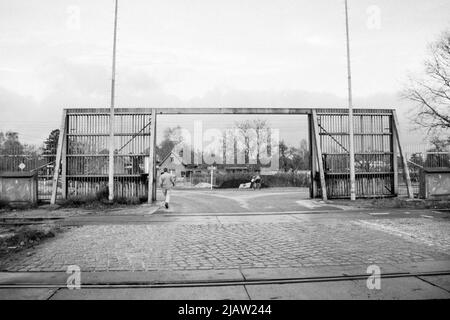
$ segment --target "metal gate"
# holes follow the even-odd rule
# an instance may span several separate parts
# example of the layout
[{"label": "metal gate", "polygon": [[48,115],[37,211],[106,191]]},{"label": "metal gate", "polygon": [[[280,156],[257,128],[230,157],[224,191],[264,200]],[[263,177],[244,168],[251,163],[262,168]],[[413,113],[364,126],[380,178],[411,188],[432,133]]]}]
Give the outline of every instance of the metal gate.
[{"label": "metal gate", "polygon": [[[371,197],[394,196],[398,194],[397,168],[397,154],[399,145],[398,132],[398,124],[396,118],[395,111],[382,109],[355,109],[353,122],[354,126],[355,172],[355,184],[357,197]],[[313,182],[312,197],[320,196],[324,198],[324,188],[326,193],[325,198],[348,198],[350,194],[349,144],[348,109],[319,109],[312,112],[310,121],[312,146],[318,142],[317,148],[312,148],[313,160],[311,165]],[[321,178],[324,179],[324,183],[320,183]]]},{"label": "metal gate", "polygon": [[[61,181],[63,198],[79,196],[94,195],[99,192],[106,192],[108,184],[109,144],[109,109],[66,109],[63,118],[61,156]],[[150,146],[150,139],[151,109],[116,109],[114,123],[114,189],[115,197],[136,198],[142,198],[147,197],[148,185],[147,181],[146,158],[148,159]]]},{"label": "metal gate", "polygon": [[[155,161],[156,125],[157,114],[279,114],[303,114],[309,116],[309,131],[311,151],[311,197],[334,198],[349,197],[349,156],[348,109],[276,108],[165,108],[158,109],[140,108],[119,108],[115,110],[114,129],[114,189],[116,197],[147,197],[149,201],[156,200],[156,165]],[[56,186],[61,185],[61,198],[77,196],[93,195],[107,187],[109,157],[109,109],[64,109],[63,116],[53,179],[52,202],[56,202],[57,190]],[[401,156],[409,198],[413,197],[406,158],[403,153],[398,130],[398,122],[394,109],[354,109],[354,130],[356,191],[357,197],[370,197],[393,196],[398,195],[398,183],[397,152]]]}]

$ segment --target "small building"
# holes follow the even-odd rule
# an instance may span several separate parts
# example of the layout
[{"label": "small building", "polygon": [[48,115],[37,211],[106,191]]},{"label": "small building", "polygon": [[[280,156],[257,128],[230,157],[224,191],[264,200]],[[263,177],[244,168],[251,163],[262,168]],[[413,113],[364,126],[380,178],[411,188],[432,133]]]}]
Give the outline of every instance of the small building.
[{"label": "small building", "polygon": [[173,151],[173,150],[169,153],[160,161],[159,166],[159,171],[162,172],[166,167],[170,173],[174,175],[178,178],[183,178],[188,177],[191,175],[192,171],[193,170],[189,169],[187,164],[183,162],[183,160],[181,156],[177,154]]}]

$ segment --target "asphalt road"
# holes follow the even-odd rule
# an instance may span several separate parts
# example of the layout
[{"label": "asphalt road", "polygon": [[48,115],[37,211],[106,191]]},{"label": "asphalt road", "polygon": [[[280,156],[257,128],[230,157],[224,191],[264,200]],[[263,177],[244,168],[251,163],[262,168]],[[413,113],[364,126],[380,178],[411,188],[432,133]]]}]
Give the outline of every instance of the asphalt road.
[{"label": "asphalt road", "polygon": [[[253,212],[262,213],[285,212],[342,210],[341,207],[323,203],[322,201],[309,199],[309,192],[307,188],[271,188],[254,191],[256,190],[238,189],[223,190],[193,189],[176,189],[172,190],[170,206],[168,210],[162,207],[157,212],[158,213],[191,214],[211,213],[215,214],[220,213],[249,213]],[[162,206],[163,200],[162,192],[159,192],[157,198],[160,202]]]}]

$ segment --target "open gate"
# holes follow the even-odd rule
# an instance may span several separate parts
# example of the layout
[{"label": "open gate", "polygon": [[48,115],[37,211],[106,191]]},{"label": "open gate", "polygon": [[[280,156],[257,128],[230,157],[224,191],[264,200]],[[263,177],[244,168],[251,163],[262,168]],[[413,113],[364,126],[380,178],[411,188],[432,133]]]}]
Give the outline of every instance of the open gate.
[{"label": "open gate", "polygon": [[[354,126],[355,178],[356,197],[371,197],[394,196],[398,195],[398,176],[397,153],[405,160],[398,135],[398,122],[394,110],[384,109],[355,109],[353,122]],[[348,115],[348,109],[318,109],[311,112],[310,118],[311,136],[312,154],[314,159],[311,164],[313,183],[311,190],[311,197],[321,196],[327,198],[346,198],[350,196],[349,140]],[[408,170],[406,170],[406,181],[411,191]]]},{"label": "open gate", "polygon": [[[114,127],[115,144],[114,159],[114,188],[116,197],[148,197],[150,202],[156,199],[156,167],[155,163],[156,123],[157,115],[162,114],[279,114],[306,114],[309,118],[309,133],[311,150],[311,172],[312,178],[311,197],[334,198],[349,197],[348,109],[276,108],[164,108],[157,109],[143,108],[116,108],[115,112]],[[61,185],[61,198],[83,195],[92,195],[107,186],[108,176],[109,109],[64,109],[53,180],[52,203],[56,201],[56,186]],[[403,159],[405,179],[408,189],[408,196],[413,197],[405,158],[401,147],[395,111],[390,109],[354,109],[354,130],[356,193],[358,197],[370,197],[393,196],[398,195],[397,162],[397,151]]]},{"label": "open gate", "polygon": [[[94,195],[99,192],[105,192],[108,185],[109,147],[109,109],[65,109],[61,126],[54,180],[60,182],[62,198],[79,196]],[[148,166],[145,160],[149,158],[151,129],[151,117],[152,109],[119,109],[115,109],[114,129],[114,189],[115,197],[134,198],[145,198],[148,194],[147,170]],[[56,195],[54,192],[52,200],[54,203]]]}]

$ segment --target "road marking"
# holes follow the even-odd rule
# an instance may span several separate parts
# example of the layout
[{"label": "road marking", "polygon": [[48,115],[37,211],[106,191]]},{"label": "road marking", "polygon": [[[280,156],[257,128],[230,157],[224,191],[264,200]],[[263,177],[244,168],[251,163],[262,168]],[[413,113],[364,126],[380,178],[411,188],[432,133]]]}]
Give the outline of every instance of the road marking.
[{"label": "road marking", "polygon": [[317,207],[321,207],[324,205],[316,203],[315,201],[307,200],[299,200],[295,202],[301,206],[306,207],[310,209],[317,208]]},{"label": "road marking", "polygon": [[369,215],[376,215],[374,216],[379,215],[388,215],[391,213],[387,212],[379,212],[377,213],[369,213]]},{"label": "road marking", "polygon": [[425,215],[421,215],[421,217],[432,219],[433,219],[433,216]]},{"label": "road marking", "polygon": [[404,212],[404,214],[408,214],[408,215],[412,213],[410,212]]}]

